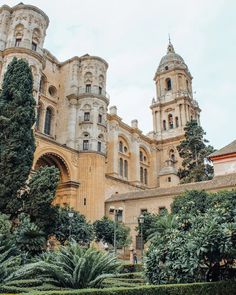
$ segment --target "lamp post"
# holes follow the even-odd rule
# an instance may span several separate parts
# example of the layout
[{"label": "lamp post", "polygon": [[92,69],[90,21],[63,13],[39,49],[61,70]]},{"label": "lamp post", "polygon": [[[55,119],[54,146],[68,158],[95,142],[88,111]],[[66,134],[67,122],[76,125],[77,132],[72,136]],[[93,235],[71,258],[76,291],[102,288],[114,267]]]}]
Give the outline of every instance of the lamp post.
[{"label": "lamp post", "polygon": [[71,240],[72,226],[72,219],[74,216],[74,212],[68,212],[69,220],[69,240]]},{"label": "lamp post", "polygon": [[114,238],[113,242],[114,246],[114,253],[116,257],[117,254],[117,230],[118,216],[122,214],[123,210],[123,208],[122,207],[116,208],[113,206],[112,205],[109,209],[109,213],[112,214],[114,214]]},{"label": "lamp post", "polygon": [[144,215],[141,214],[138,218],[138,220],[140,227],[141,244],[141,259],[143,262],[143,253],[144,249],[143,245],[144,247],[143,238],[143,227],[144,219]]}]

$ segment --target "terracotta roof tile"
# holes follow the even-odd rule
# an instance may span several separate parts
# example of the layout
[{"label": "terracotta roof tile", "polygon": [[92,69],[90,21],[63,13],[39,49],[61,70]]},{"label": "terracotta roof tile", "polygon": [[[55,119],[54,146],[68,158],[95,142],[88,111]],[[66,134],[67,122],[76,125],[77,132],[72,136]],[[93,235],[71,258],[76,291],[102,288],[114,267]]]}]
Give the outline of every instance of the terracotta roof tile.
[{"label": "terracotta roof tile", "polygon": [[131,200],[147,198],[156,197],[161,197],[166,196],[177,195],[189,190],[205,190],[222,189],[231,187],[236,189],[236,173],[232,173],[234,174],[229,174],[221,176],[214,177],[212,180],[193,183],[185,184],[181,184],[173,187],[167,188],[160,188],[150,189],[143,191],[136,191],[120,194],[116,194],[107,199],[106,202],[118,201]]}]

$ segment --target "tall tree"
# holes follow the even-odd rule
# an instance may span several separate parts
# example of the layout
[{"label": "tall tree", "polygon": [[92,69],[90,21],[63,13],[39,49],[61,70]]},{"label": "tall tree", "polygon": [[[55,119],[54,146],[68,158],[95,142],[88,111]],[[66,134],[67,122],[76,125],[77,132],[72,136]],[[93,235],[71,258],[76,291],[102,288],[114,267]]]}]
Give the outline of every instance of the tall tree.
[{"label": "tall tree", "polygon": [[201,126],[199,126],[196,120],[192,120],[187,123],[185,129],[184,127],[185,133],[185,138],[180,144],[177,148],[180,156],[183,159],[182,164],[182,168],[179,169],[178,174],[182,183],[197,182],[211,179],[213,176],[213,168],[206,159],[214,150],[213,146],[207,145],[208,141],[204,139],[204,135],[206,134]]},{"label": "tall tree", "polygon": [[18,192],[24,185],[29,175],[33,160],[33,156],[35,148],[35,143],[32,126],[34,125],[35,119],[35,101],[32,94],[32,90],[33,80],[31,70],[27,62],[22,59],[17,60],[15,57],[8,66],[7,71],[4,77],[1,94],[0,95],[0,211],[5,212],[11,212],[11,201],[16,197]]}]

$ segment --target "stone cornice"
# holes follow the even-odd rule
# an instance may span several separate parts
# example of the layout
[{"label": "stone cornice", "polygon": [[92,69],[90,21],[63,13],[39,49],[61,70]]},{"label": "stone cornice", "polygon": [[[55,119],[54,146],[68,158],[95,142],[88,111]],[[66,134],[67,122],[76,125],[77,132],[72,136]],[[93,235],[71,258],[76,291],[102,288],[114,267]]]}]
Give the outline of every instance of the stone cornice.
[{"label": "stone cornice", "polygon": [[20,47],[12,47],[8,48],[1,52],[4,57],[8,55],[9,54],[14,54],[18,53],[23,54],[27,54],[35,58],[40,62],[42,63],[44,69],[46,63],[45,58],[44,60],[43,56],[36,52],[32,50],[26,48]]}]

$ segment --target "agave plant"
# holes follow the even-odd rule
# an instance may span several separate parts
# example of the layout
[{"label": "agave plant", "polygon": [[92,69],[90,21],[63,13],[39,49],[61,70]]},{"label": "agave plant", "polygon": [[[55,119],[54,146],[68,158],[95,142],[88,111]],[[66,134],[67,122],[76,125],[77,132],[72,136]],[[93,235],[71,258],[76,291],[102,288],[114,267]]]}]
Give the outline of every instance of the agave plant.
[{"label": "agave plant", "polygon": [[120,266],[115,257],[105,252],[100,252],[93,248],[85,249],[80,246],[74,241],[66,246],[62,246],[59,251],[52,252],[50,255],[43,255],[37,262],[26,265],[21,269],[13,274],[11,279],[18,279],[40,274],[40,276],[51,280],[59,286],[77,289],[99,287],[104,279],[111,276],[119,270]]}]

